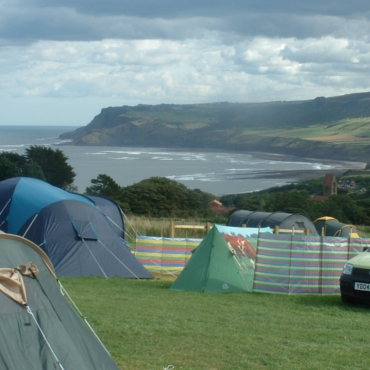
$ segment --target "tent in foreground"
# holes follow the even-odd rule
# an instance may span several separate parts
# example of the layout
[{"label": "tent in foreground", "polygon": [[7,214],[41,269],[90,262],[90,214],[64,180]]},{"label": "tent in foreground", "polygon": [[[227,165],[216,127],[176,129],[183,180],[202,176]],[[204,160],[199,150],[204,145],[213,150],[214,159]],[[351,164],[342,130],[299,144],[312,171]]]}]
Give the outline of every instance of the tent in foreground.
[{"label": "tent in foreground", "polygon": [[117,227],[113,228],[111,220],[91,199],[79,194],[70,193],[39,180],[28,178],[13,178],[0,182],[0,229],[5,232],[22,236],[30,240],[44,250],[51,260],[58,276],[95,276],[137,278],[152,278],[152,276],[130,251],[123,238],[120,237]]},{"label": "tent in foreground", "polygon": [[98,370],[118,370],[118,367],[98,338],[89,329],[62,295],[57,284],[52,263],[43,251],[30,241],[19,236],[0,233],[0,354],[0,368],[6,370],[20,369],[39,370],[61,369]]},{"label": "tent in foreground", "polygon": [[170,290],[181,290],[205,292],[237,292],[242,291],[251,292],[253,289],[254,273],[256,256],[256,245],[254,245],[259,232],[271,233],[270,228],[258,229],[248,228],[224,227],[220,225],[215,225],[199,245],[194,251],[192,256],[187,264],[171,287]]}]

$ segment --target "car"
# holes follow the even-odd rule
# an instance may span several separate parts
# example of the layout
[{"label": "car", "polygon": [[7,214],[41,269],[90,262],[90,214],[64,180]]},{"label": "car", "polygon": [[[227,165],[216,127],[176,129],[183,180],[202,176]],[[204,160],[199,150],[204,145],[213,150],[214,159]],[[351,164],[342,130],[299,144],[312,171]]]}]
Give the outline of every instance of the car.
[{"label": "car", "polygon": [[345,263],[340,279],[340,286],[341,298],[343,303],[349,303],[356,302],[370,304],[370,247]]}]

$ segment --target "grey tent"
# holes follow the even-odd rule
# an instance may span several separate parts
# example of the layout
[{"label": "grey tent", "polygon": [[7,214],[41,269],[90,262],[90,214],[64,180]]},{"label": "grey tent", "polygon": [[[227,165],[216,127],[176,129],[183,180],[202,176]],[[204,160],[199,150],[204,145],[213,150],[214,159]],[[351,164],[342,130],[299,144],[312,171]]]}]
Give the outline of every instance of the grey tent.
[{"label": "grey tent", "polygon": [[274,230],[277,227],[282,230],[293,230],[307,233],[312,236],[319,236],[314,225],[308,218],[300,214],[294,214],[282,212],[265,212],[259,211],[237,210],[231,214],[226,225],[228,226],[239,227],[258,228],[269,227]]},{"label": "grey tent", "polygon": [[88,370],[118,370],[118,367],[101,342],[77,314],[61,293],[57,284],[52,263],[45,253],[33,243],[22,237],[1,232],[0,240],[0,370],[16,370],[20,369],[35,370],[69,369]]},{"label": "grey tent", "polygon": [[324,216],[314,220],[314,224],[317,231],[320,235],[325,236],[346,237],[359,238],[359,233],[357,228],[355,225],[343,223],[332,217]]}]

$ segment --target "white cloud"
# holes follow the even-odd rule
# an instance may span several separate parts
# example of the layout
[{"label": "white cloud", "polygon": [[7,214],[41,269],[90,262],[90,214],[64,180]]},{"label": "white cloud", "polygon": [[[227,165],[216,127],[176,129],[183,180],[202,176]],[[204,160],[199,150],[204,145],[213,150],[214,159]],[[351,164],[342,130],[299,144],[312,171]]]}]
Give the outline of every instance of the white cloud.
[{"label": "white cloud", "polygon": [[[132,0],[104,3],[100,1],[83,2],[66,0],[49,2],[44,0],[2,0],[0,4],[0,98],[8,103],[1,105],[0,112],[4,122],[25,124],[37,121],[47,124],[54,121],[85,125],[105,106],[171,103],[195,103],[225,101],[239,102],[308,99],[318,96],[330,96],[370,90],[370,45],[369,41],[370,27],[368,7],[360,0],[350,2],[313,0],[305,3],[290,0],[272,1],[233,0],[234,7],[222,0],[177,2],[170,0],[157,0],[155,8],[152,1]],[[35,114],[34,118],[20,110],[19,105]]]}]

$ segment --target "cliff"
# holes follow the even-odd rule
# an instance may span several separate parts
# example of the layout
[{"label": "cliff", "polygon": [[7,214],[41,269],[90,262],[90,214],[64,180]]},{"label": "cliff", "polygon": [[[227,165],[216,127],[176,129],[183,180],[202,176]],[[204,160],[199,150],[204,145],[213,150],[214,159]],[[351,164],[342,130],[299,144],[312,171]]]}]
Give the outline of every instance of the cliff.
[{"label": "cliff", "polygon": [[370,162],[370,93],[360,93],[327,98],[321,97],[306,101],[251,103],[226,103],[177,105],[173,104],[126,106],[105,108],[86,126],[64,134],[59,138],[71,140],[71,145],[128,146],[138,146],[178,148],[219,149],[223,150],[267,152],[311,158],[319,158],[363,162]]}]

